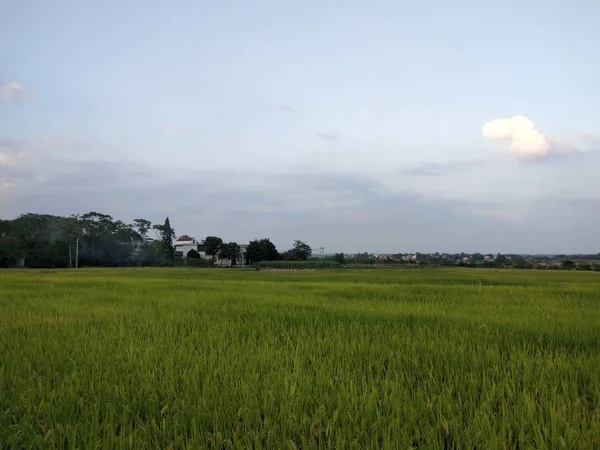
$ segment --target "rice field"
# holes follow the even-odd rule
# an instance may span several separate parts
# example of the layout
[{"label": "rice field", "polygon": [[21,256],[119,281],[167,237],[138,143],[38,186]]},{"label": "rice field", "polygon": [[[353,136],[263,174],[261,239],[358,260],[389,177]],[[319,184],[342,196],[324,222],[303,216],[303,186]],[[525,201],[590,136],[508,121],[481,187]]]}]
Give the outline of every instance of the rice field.
[{"label": "rice field", "polygon": [[0,448],[200,449],[204,448],[307,449],[320,448],[355,449],[600,449],[600,274],[587,272],[448,269],[420,270],[376,270],[259,271],[236,269],[178,269],[92,269],[52,271],[0,271]]}]

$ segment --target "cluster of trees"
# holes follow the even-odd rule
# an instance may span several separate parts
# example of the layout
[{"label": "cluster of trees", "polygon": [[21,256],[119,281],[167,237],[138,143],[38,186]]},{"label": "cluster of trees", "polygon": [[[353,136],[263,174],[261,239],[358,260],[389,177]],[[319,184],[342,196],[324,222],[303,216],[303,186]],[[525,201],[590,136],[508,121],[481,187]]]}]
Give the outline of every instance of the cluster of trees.
[{"label": "cluster of trees", "polygon": [[[249,263],[254,263],[264,261],[276,261],[280,260],[293,261],[299,261],[308,260],[312,254],[312,250],[310,246],[299,240],[295,241],[293,248],[281,253],[277,249],[275,245],[267,238],[253,240],[247,245],[245,255]],[[217,257],[222,260],[230,260],[234,266],[237,258],[241,253],[241,246],[235,242],[224,242],[220,237],[214,236],[207,236],[204,241],[204,250],[207,255],[211,256],[214,261]],[[200,254],[196,250],[191,250],[186,256],[189,258],[201,258]]]},{"label": "cluster of trees", "polygon": [[[108,215],[96,212],[90,212],[85,214],[66,217],[36,214],[24,214],[13,220],[0,220],[0,267],[23,266],[33,268],[58,268],[78,265],[83,266],[159,265],[165,265],[174,259],[174,247],[172,242],[175,235],[168,218],[161,224],[152,224],[149,220],[138,218],[129,225]],[[151,231],[156,238],[150,237]]]},{"label": "cluster of trees", "polygon": [[[168,216],[162,224],[153,224],[148,220],[141,218],[134,219],[131,224],[115,219],[109,215],[93,211],[85,214],[66,217],[40,214],[24,214],[13,220],[0,220],[0,267],[59,268],[81,266],[127,266],[131,265],[160,266],[177,264],[173,242],[175,238],[175,231],[171,225]],[[299,261],[308,260],[312,254],[310,246],[301,241],[295,241],[292,248],[282,253],[278,251],[275,245],[267,238],[252,240],[247,247],[246,256],[249,262],[272,261],[278,260]],[[218,236],[207,236],[204,243],[205,253],[211,256],[213,263],[217,257],[223,260],[230,259],[234,265],[242,249],[236,242],[225,242]],[[187,255],[189,264],[194,265],[192,259],[199,265],[206,264],[197,250],[191,250]]]},{"label": "cluster of trees", "polygon": [[299,240],[296,240],[292,248],[281,253],[280,254],[275,245],[268,238],[264,238],[251,241],[246,248],[246,254],[250,262],[253,263],[264,261],[276,261],[280,260],[289,261],[308,261],[312,255],[312,250],[309,245]]}]

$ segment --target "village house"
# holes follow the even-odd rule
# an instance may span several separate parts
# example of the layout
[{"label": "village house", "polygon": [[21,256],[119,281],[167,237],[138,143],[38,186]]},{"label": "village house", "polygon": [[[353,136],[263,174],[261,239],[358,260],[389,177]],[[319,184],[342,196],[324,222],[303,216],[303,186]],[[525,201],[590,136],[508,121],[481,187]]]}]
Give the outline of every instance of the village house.
[{"label": "village house", "polygon": [[[199,241],[188,235],[183,235],[178,237],[175,243],[175,257],[180,258],[187,258],[190,251],[193,250],[197,251],[202,259],[210,260],[213,257],[205,253],[206,248],[204,240]],[[247,245],[241,243],[240,247],[242,251],[238,254],[234,264],[229,258],[222,259],[216,256],[215,265],[222,267],[239,266],[245,266],[251,264],[247,255]]]},{"label": "village house", "polygon": [[198,241],[194,238],[187,235],[183,235],[178,237],[175,243],[175,257],[187,258],[189,251],[194,250],[199,253],[201,258],[206,259],[210,259],[211,257],[205,253],[205,244],[204,240]]}]

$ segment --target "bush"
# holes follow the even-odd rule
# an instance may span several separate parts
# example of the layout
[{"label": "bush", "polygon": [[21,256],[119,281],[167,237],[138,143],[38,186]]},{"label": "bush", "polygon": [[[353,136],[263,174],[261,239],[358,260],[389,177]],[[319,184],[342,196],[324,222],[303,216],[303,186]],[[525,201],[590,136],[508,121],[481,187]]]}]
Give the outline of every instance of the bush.
[{"label": "bush", "polygon": [[193,249],[191,249],[187,254],[187,258],[197,259],[201,259],[201,256],[197,250]]},{"label": "bush", "polygon": [[278,269],[312,269],[335,268],[340,268],[341,266],[339,262],[335,261],[262,261],[254,264],[255,269],[263,269],[267,268]]},{"label": "bush", "polygon": [[185,266],[192,267],[214,267],[214,265],[210,260],[193,258],[188,257],[184,259]]}]

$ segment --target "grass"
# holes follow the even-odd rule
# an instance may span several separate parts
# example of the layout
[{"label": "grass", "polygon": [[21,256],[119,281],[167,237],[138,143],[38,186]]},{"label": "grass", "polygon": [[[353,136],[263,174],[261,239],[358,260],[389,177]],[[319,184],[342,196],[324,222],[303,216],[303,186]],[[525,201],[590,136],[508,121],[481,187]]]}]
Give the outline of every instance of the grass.
[{"label": "grass", "polygon": [[274,448],[567,449],[591,449],[600,447],[600,275],[596,273],[450,269],[397,271],[336,270],[285,272],[215,269],[101,269],[72,271],[0,271],[0,448]]}]

